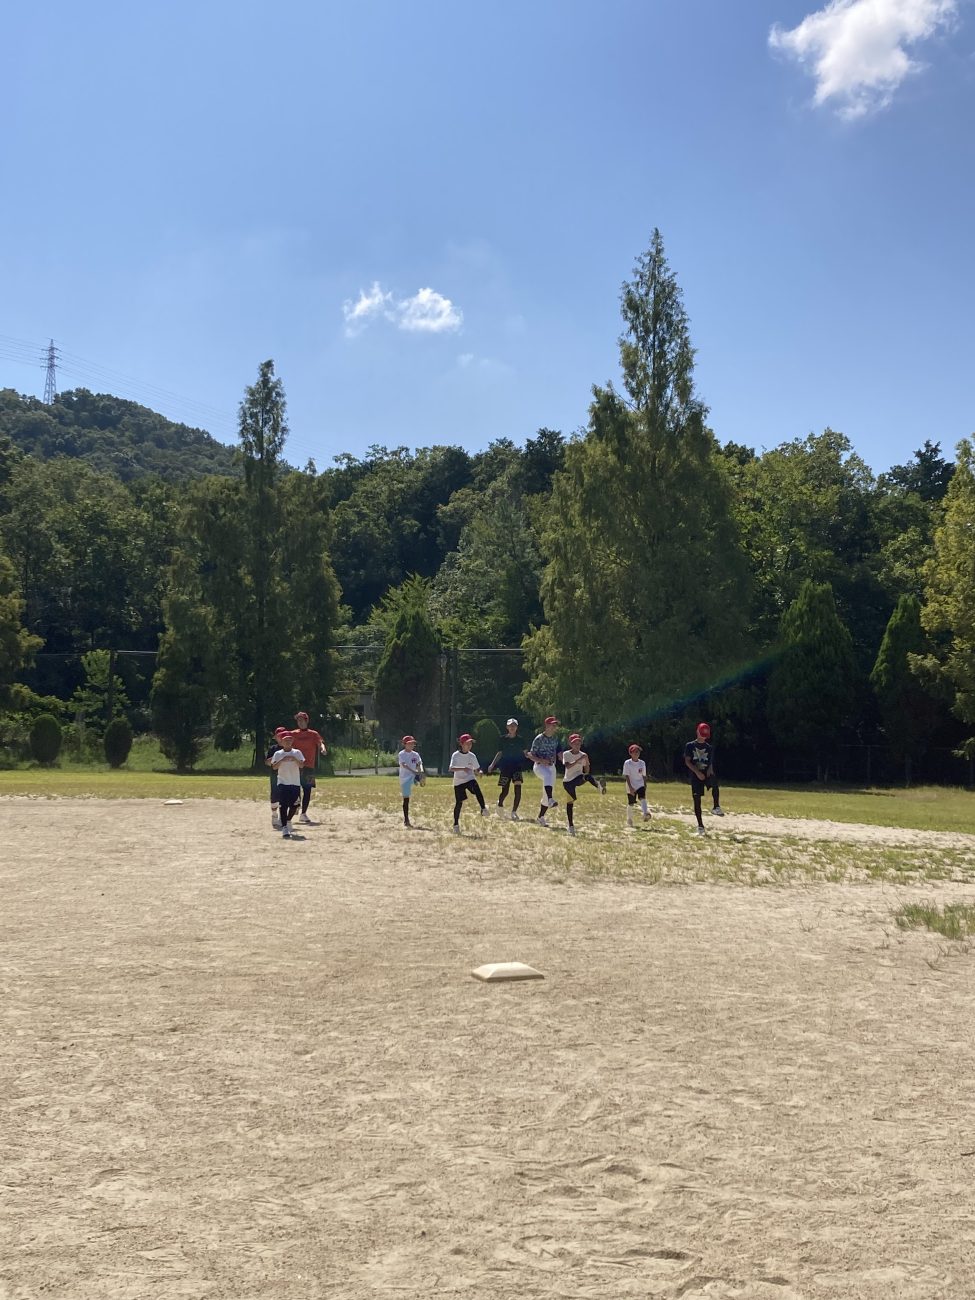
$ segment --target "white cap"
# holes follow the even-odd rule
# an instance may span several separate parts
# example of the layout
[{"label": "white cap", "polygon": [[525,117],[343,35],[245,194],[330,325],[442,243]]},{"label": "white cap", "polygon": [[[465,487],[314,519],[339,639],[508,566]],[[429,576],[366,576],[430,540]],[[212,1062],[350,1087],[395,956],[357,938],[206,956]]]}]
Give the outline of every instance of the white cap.
[{"label": "white cap", "polygon": [[506,725],[510,726],[511,725],[519,725],[517,718],[508,718]]}]

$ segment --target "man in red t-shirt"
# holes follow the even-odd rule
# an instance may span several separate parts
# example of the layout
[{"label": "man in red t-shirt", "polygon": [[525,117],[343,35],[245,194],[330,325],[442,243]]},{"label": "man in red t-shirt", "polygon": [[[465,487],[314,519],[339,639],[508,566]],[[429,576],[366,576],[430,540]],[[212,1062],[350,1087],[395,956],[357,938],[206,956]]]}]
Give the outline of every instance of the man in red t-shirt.
[{"label": "man in red t-shirt", "polygon": [[298,819],[300,823],[312,825],[317,824],[310,819],[307,812],[312,792],[316,785],[315,773],[318,757],[327,753],[327,748],[321,735],[316,730],[308,728],[309,715],[302,711],[294,715],[298,727],[290,732],[296,749],[301,752],[305,761],[301,769],[301,812]]}]

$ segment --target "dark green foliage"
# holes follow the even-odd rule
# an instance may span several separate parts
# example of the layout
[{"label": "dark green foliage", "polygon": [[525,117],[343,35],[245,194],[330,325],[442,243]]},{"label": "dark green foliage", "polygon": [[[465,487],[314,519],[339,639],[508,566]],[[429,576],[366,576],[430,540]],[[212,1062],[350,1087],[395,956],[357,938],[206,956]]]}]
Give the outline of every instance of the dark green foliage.
[{"label": "dark green foliage", "polygon": [[14,444],[38,460],[83,460],[90,469],[129,481],[151,474],[175,482],[210,474],[237,472],[233,449],[215,440],[207,432],[176,423],[136,403],[106,394],[94,394],[82,388],[60,394],[50,406],[6,388],[0,391],[0,435],[6,434]]},{"label": "dark green foliage", "polygon": [[103,742],[105,757],[111,768],[119,768],[125,763],[130,753],[133,741],[133,734],[131,726],[125,717],[117,716],[106,727]]},{"label": "dark green foliage", "polygon": [[404,733],[424,738],[436,717],[440,644],[429,610],[429,588],[421,579],[415,579],[405,586],[400,606],[390,627],[381,659],[376,672],[374,704],[382,732],[391,742]]},{"label": "dark green foliage", "polygon": [[29,733],[29,745],[32,756],[39,763],[46,766],[53,765],[60,753],[62,734],[60,723],[52,714],[42,714],[34,720]]},{"label": "dark green foliage", "polygon": [[484,768],[490,763],[499,749],[501,731],[497,724],[490,718],[482,718],[475,725],[473,732],[475,739],[475,750]]},{"label": "dark green foliage", "polygon": [[16,588],[13,567],[4,555],[0,552],[0,706],[9,702],[10,689],[20,671],[29,663],[34,653],[41,645],[40,639],[28,633],[22,622],[25,604]]},{"label": "dark green foliage", "polygon": [[894,756],[905,764],[905,781],[910,784],[913,763],[924,751],[938,719],[938,706],[911,668],[911,657],[928,654],[930,647],[921,624],[921,604],[914,595],[903,595],[900,599],[888,623],[871,676],[871,682],[878,701],[884,731]]},{"label": "dark green foliage", "polygon": [[625,331],[619,343],[626,398],[611,388],[595,388],[587,437],[568,446],[547,507],[538,516],[538,532],[546,564],[540,589],[546,622],[526,640],[529,684],[521,698],[524,705],[542,716],[552,708],[579,723],[611,728],[669,714],[679,700],[698,693],[725,674],[743,654],[749,593],[745,562],[731,517],[729,483],[693,387],[693,354],[679,286],[666,261],[658,231],[621,294]]},{"label": "dark green foliage", "polygon": [[819,770],[826,766],[853,714],[858,683],[858,674],[850,633],[838,616],[831,587],[806,580],[782,619],[780,652],[768,682],[767,713],[772,733],[785,751],[805,758]]},{"label": "dark green foliage", "polygon": [[191,770],[202,751],[204,739],[209,733],[219,672],[226,673],[233,665],[219,665],[210,611],[203,604],[201,585],[196,567],[187,555],[179,555],[174,563],[164,607],[166,629],[160,641],[158,660],[151,693],[153,724],[163,753],[179,771]]},{"label": "dark green foliage", "polygon": [[938,502],[944,499],[954,473],[954,465],[942,457],[940,443],[932,443],[926,439],[922,448],[915,451],[913,460],[904,465],[892,467],[880,480],[882,485],[889,485],[914,494],[927,503]]}]

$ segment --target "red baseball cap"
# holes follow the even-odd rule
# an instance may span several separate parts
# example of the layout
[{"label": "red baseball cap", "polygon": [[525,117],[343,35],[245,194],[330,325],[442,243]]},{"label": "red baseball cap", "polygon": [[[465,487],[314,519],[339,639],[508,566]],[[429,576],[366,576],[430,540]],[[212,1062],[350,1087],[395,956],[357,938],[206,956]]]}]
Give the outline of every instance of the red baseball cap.
[{"label": "red baseball cap", "polygon": [[469,741],[473,741],[473,736],[468,733],[462,733],[458,739],[459,743],[464,743]]},{"label": "red baseball cap", "polygon": [[568,738],[570,744],[574,741],[581,741],[582,737],[579,733],[571,733]]},{"label": "red baseball cap", "polygon": [[407,743],[411,742],[415,743],[415,737],[411,735],[406,735],[402,737],[401,743],[405,745]]},{"label": "red baseball cap", "polygon": [[559,724],[559,719],[554,716],[545,717],[544,724],[545,725]]},{"label": "red baseball cap", "polygon": [[638,744],[634,743],[628,746],[628,753],[637,753],[642,752],[642,747]]},{"label": "red baseball cap", "polygon": [[698,735],[704,737],[710,737],[711,733],[711,729],[709,724],[705,722],[700,722],[697,726],[696,730]]},{"label": "red baseball cap", "polygon": [[277,737],[291,734],[289,730],[284,727],[280,726],[274,730],[274,735]]}]

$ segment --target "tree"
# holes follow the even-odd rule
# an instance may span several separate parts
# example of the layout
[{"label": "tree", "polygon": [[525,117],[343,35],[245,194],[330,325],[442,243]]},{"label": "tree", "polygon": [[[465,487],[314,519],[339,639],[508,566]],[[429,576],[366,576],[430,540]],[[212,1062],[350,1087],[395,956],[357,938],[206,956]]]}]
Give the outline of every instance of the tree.
[{"label": "tree", "polygon": [[157,666],[151,693],[153,724],[163,753],[181,771],[191,770],[201,753],[204,739],[209,733],[218,680],[219,647],[213,632],[212,611],[204,604],[197,565],[184,553],[174,562],[163,607],[166,629],[160,640]]},{"label": "tree", "polygon": [[24,603],[15,585],[13,568],[6,556],[0,553],[0,706],[9,702],[11,688],[21,670],[29,664],[35,652],[42,644],[39,638],[28,633],[22,623]]},{"label": "tree", "polygon": [[520,702],[542,716],[553,709],[579,721],[621,726],[665,715],[724,676],[744,651],[744,622],[749,601],[745,564],[730,513],[728,477],[717,461],[714,438],[705,423],[706,411],[693,389],[693,354],[680,288],[666,260],[659,231],[654,231],[650,247],[637,263],[633,280],[623,285],[620,351],[625,397],[609,386],[595,389],[586,437],[568,444],[539,533],[545,564],[541,593],[546,623],[526,640],[528,683]]},{"label": "tree", "polygon": [[41,714],[35,718],[29,734],[29,742],[31,753],[37,762],[45,766],[52,766],[57,759],[61,748],[62,732],[59,722],[52,714]]},{"label": "tree", "polygon": [[881,477],[881,483],[913,493],[926,502],[937,502],[944,499],[954,473],[954,466],[941,455],[941,444],[925,440],[923,447],[915,451],[913,460],[904,465],[894,466]]},{"label": "tree", "polygon": [[103,739],[103,745],[106,758],[111,768],[120,768],[126,761],[130,753],[133,741],[132,729],[127,719],[116,715],[106,727]]},{"label": "tree", "polygon": [[[180,530],[181,541],[170,573],[166,631],[159,663],[190,661],[195,664],[193,688],[216,743],[235,747],[244,733],[253,737],[255,765],[260,761],[270,721],[290,719],[299,704],[317,718],[326,706],[335,673],[330,646],[338,616],[339,592],[329,558],[330,527],[326,486],[313,471],[288,472],[279,460],[287,430],[283,389],[270,362],[264,362],[255,385],[248,388],[240,408],[240,436],[243,478],[206,478],[187,493]],[[192,729],[185,713],[178,677],[168,674],[154,698],[170,712],[172,732],[188,738]],[[204,629],[210,652],[205,656],[199,648]],[[187,755],[192,749],[187,738],[181,752]]]},{"label": "tree", "polygon": [[965,438],[959,445],[955,472],[945,496],[943,521],[934,534],[934,552],[925,567],[926,603],[921,613],[924,630],[935,640],[936,648],[931,654],[913,660],[914,666],[942,683],[951,692],[953,713],[968,725],[975,724],[975,452],[971,441]]},{"label": "tree", "polygon": [[815,763],[818,776],[824,776],[836,745],[851,716],[856,699],[857,669],[850,633],[838,615],[831,587],[807,579],[782,619],[779,655],[768,680],[767,717],[774,737],[786,751],[807,756]]},{"label": "tree", "polygon": [[107,717],[111,655],[109,650],[94,650],[82,655],[82,666],[85,677],[83,684],[76,689],[71,701],[74,707],[82,716],[87,727],[91,727],[100,736],[109,722],[129,707],[129,701],[122,683],[116,675],[112,687],[112,718]]},{"label": "tree", "polygon": [[883,728],[894,756],[904,764],[906,785],[911,783],[913,761],[923,753],[933,731],[937,715],[936,704],[911,668],[911,656],[924,656],[929,648],[921,623],[921,605],[916,597],[908,594],[900,597],[888,623],[870,679],[878,701]]},{"label": "tree", "polygon": [[437,720],[436,698],[440,644],[429,610],[429,583],[415,577],[400,589],[399,608],[391,625],[376,673],[374,699],[377,718],[386,737],[409,733],[422,740],[434,730]]}]

